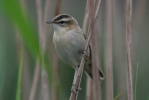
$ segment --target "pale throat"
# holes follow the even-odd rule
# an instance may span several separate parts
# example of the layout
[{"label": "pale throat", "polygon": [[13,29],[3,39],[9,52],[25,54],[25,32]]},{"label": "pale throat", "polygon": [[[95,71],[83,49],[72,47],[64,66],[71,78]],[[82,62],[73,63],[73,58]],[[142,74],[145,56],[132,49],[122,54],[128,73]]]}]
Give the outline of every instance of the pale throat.
[{"label": "pale throat", "polygon": [[64,28],[62,28],[58,26],[53,26],[54,30],[54,33],[56,36],[63,37],[63,35],[68,31]]},{"label": "pale throat", "polygon": [[69,27],[61,27],[57,25],[53,25],[53,28],[55,32],[55,34],[59,35],[63,35],[72,29]]}]

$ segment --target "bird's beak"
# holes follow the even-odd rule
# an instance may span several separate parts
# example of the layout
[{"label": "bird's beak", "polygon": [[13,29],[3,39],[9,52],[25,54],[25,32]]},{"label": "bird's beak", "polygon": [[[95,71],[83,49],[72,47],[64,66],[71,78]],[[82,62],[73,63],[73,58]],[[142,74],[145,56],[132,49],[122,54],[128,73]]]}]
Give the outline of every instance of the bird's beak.
[{"label": "bird's beak", "polygon": [[53,24],[53,21],[48,21],[45,23],[49,24]]}]

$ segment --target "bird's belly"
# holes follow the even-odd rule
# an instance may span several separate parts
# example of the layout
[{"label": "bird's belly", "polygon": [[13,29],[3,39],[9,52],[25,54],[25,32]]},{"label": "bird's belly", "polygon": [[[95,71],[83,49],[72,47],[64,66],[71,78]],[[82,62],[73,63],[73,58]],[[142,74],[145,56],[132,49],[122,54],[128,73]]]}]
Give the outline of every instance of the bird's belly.
[{"label": "bird's belly", "polygon": [[84,39],[80,38],[82,39],[78,38],[80,39],[72,38],[68,38],[70,39],[54,39],[54,42],[53,40],[55,48],[59,56],[62,60],[70,65],[74,68],[79,65],[81,60],[82,54],[83,48],[84,50],[85,43],[85,39],[83,38]]},{"label": "bird's belly", "polygon": [[81,55],[78,54],[77,51],[72,50],[68,49],[60,49],[62,50],[57,49],[57,52],[59,56],[63,61],[67,63],[73,67],[74,67],[78,66],[81,60]]}]

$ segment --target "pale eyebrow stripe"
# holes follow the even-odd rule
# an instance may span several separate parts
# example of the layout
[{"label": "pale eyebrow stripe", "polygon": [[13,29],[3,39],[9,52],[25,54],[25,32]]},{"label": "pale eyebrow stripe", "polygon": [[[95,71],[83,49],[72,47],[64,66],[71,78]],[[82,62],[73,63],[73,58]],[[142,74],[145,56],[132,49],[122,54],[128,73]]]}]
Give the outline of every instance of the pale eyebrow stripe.
[{"label": "pale eyebrow stripe", "polygon": [[71,20],[67,18],[64,18],[58,21],[58,22],[62,21],[66,21],[66,22]]}]

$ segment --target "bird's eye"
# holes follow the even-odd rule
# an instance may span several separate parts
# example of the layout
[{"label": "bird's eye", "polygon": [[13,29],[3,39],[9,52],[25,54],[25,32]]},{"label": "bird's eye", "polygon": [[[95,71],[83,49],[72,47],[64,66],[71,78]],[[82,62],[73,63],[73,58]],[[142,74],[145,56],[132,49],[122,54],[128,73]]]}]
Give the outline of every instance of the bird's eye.
[{"label": "bird's eye", "polygon": [[64,24],[64,21],[61,21],[59,22],[61,26],[62,25]]}]

